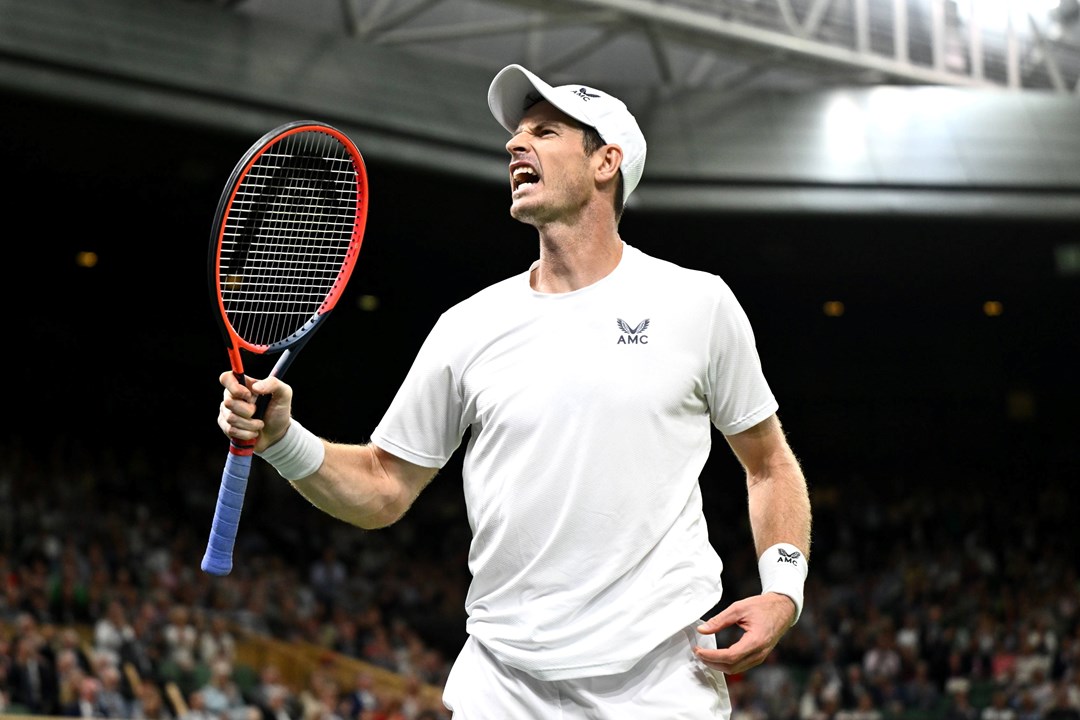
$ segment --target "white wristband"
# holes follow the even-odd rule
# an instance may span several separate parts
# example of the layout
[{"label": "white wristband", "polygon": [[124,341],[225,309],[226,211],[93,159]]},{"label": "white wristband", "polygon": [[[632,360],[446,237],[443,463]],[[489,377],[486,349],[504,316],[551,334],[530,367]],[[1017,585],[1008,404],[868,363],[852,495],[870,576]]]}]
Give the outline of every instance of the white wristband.
[{"label": "white wristband", "polygon": [[283,478],[292,481],[306,477],[314,473],[321,467],[325,454],[325,447],[322,440],[292,418],[289,428],[281,439],[261,452],[255,454],[270,463]]},{"label": "white wristband", "polygon": [[794,545],[787,543],[778,543],[766,549],[759,559],[758,565],[762,588],[762,594],[773,592],[788,596],[794,602],[796,610],[792,625],[796,623],[801,615],[804,598],[804,586],[808,571],[808,564],[802,553]]}]

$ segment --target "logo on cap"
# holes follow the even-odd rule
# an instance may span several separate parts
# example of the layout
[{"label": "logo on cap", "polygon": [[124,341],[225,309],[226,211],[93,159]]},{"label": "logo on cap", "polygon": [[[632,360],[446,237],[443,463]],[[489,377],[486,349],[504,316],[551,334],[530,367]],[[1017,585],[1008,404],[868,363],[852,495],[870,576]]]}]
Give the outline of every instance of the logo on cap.
[{"label": "logo on cap", "polygon": [[592,98],[598,98],[601,96],[598,94],[589,93],[585,87],[581,87],[573,93],[581,98],[586,102]]}]

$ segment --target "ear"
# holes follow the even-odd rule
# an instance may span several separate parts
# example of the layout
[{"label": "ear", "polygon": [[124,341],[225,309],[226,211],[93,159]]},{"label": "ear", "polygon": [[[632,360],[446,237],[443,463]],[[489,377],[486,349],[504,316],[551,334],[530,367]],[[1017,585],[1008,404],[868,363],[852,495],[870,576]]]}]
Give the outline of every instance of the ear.
[{"label": "ear", "polygon": [[623,153],[620,146],[613,144],[609,144],[602,147],[594,156],[597,160],[597,164],[595,172],[595,177],[597,184],[602,185],[614,181],[618,174],[623,157]]}]

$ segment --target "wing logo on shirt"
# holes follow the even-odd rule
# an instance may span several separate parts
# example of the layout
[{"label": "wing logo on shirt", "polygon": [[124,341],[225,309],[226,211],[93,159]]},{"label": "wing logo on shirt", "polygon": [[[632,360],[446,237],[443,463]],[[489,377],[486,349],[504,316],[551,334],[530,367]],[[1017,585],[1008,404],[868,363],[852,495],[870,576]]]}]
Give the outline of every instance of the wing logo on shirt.
[{"label": "wing logo on shirt", "polygon": [[617,318],[617,325],[622,333],[617,341],[617,344],[648,344],[648,336],[642,333],[649,327],[650,319],[646,318],[635,326],[632,326],[621,318]]},{"label": "wing logo on shirt", "polygon": [[632,327],[622,319],[617,319],[617,326],[625,333],[635,335],[643,331],[648,328],[650,322],[649,318],[644,320],[636,326]]},{"label": "wing logo on shirt", "polygon": [[790,552],[790,553],[781,548],[776,548],[780,556],[776,562],[786,562],[798,566],[798,559],[801,555],[799,551]]}]

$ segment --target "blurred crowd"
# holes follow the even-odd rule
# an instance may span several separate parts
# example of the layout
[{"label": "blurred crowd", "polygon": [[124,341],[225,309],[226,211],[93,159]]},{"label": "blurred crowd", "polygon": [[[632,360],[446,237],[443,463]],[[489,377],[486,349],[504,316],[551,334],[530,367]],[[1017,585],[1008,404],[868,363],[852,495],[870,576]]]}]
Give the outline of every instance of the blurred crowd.
[{"label": "blurred crowd", "polygon": [[[278,477],[253,470],[231,572],[220,578],[200,570],[224,456],[204,457],[195,452],[159,467],[140,454],[57,443],[35,450],[15,440],[0,448],[0,712],[94,717],[205,720],[442,720],[447,713],[421,697],[420,685],[441,685],[464,634],[464,558],[447,559],[448,546],[426,537],[421,553],[407,523],[381,533],[367,533],[321,515]],[[314,672],[305,687],[286,687],[278,667],[246,668],[236,660],[237,642],[251,632],[287,641],[311,643],[403,676],[406,692],[382,688],[369,673],[358,672],[354,685],[343,687],[328,673]]]},{"label": "blurred crowd", "polygon": [[[422,684],[440,686],[463,639],[468,533],[452,472],[443,472],[406,518],[387,530],[368,532],[339,523],[316,511],[278,477],[256,467],[250,481],[231,574],[213,577],[199,569],[223,459],[194,449],[159,466],[136,450],[86,448],[65,439],[37,448],[13,438],[0,447],[0,712],[152,720],[447,720],[447,713],[413,691]],[[1066,481],[1041,478],[1039,483],[987,482],[984,475],[914,478],[895,472],[839,479],[810,474],[815,515],[814,541],[804,614],[763,665],[728,679],[735,720],[1035,720],[1080,719],[1080,550]],[[276,666],[248,668],[237,662],[236,645],[247,632],[314,644],[402,675],[407,692],[388,692],[362,671],[347,688],[316,671],[304,687],[288,687]],[[748,525],[709,521],[715,543],[725,560],[725,603],[760,591]],[[732,478],[703,478],[708,515],[731,520],[732,508],[719,508],[718,484],[743,482]]]},{"label": "blurred crowd", "polygon": [[966,720],[1080,720],[1080,581],[1073,505],[1067,483],[1044,477],[1039,483],[1001,485],[991,476],[973,472],[937,482],[884,475],[815,493],[814,546],[804,614],[763,666],[730,681],[737,719],[872,720],[891,718]]}]

